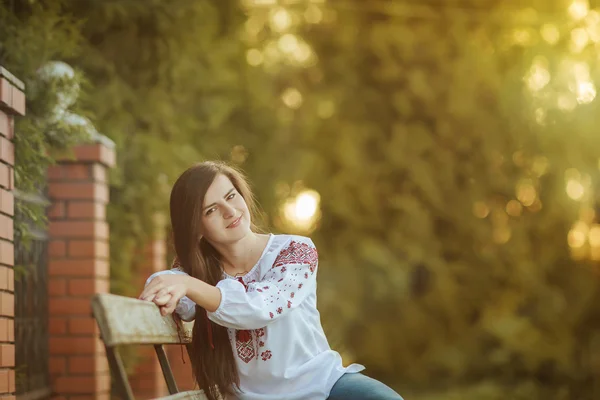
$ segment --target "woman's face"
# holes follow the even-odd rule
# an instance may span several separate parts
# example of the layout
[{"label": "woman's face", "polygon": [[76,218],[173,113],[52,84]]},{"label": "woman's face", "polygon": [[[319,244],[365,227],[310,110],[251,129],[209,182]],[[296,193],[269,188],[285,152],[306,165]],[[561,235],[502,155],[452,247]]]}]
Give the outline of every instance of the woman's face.
[{"label": "woman's face", "polygon": [[202,208],[202,226],[201,233],[207,239],[212,242],[219,243],[229,243],[237,241],[244,237],[250,230],[251,222],[248,208],[245,201],[228,177],[220,174],[214,180],[207,191],[204,200]]}]

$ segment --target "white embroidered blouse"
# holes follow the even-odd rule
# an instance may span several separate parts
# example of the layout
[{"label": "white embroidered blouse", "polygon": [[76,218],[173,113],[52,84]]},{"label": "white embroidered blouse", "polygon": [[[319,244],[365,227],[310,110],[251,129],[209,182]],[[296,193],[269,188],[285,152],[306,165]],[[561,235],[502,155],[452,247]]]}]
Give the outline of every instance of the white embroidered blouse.
[{"label": "white embroidered blouse", "polygon": [[[237,278],[224,274],[224,278],[217,285],[221,292],[221,303],[216,311],[207,316],[217,324],[227,327],[239,373],[241,393],[237,393],[237,398],[245,400],[322,400],[327,398],[335,382],[345,373],[361,372],[365,368],[357,363],[343,368],[341,356],[330,348],[320,322],[320,315],[316,307],[316,281],[318,262],[317,250],[309,238],[291,235],[271,235],[264,251],[256,265],[246,275]],[[175,310],[183,320],[190,321],[195,318],[195,303],[184,296]],[[146,285],[156,276],[167,273],[184,274],[180,269],[156,272],[147,280]]]}]

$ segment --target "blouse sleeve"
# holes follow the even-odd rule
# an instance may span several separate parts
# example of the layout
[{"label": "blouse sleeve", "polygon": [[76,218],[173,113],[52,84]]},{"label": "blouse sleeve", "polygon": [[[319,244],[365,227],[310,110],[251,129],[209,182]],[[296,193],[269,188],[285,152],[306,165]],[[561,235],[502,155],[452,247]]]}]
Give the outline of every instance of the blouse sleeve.
[{"label": "blouse sleeve", "polygon": [[318,253],[310,238],[303,241],[290,241],[279,254],[269,270],[261,281],[250,282],[245,286],[241,280],[227,279],[220,281],[217,285],[221,292],[221,302],[216,311],[208,314],[209,319],[218,324],[229,328],[240,329],[259,329],[286,315],[301,304],[310,294],[316,290],[316,272],[318,264]]},{"label": "blouse sleeve", "polygon": [[[181,298],[176,307],[175,311],[182,320],[187,322],[195,320],[196,304],[191,300],[187,297]],[[173,269],[156,272],[149,277],[144,285],[146,286],[156,277],[160,275],[169,274],[180,274],[187,275],[186,273],[178,268],[173,268]]]}]

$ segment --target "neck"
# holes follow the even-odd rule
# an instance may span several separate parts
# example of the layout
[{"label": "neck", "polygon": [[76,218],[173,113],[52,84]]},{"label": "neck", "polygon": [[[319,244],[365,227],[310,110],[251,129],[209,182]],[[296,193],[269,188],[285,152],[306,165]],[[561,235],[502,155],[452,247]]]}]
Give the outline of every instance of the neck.
[{"label": "neck", "polygon": [[233,243],[211,243],[220,254],[223,261],[223,267],[226,273],[233,276],[246,273],[254,266],[261,254],[264,246],[264,240],[262,236],[253,232],[251,232],[238,241]]}]

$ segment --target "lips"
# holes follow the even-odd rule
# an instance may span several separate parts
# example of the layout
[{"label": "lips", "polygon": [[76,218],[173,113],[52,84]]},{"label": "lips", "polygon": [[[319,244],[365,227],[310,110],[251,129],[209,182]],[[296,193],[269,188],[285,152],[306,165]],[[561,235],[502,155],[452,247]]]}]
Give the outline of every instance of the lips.
[{"label": "lips", "polygon": [[240,217],[239,217],[226,227],[229,229],[230,228],[234,228],[240,225],[242,216],[241,214]]}]

